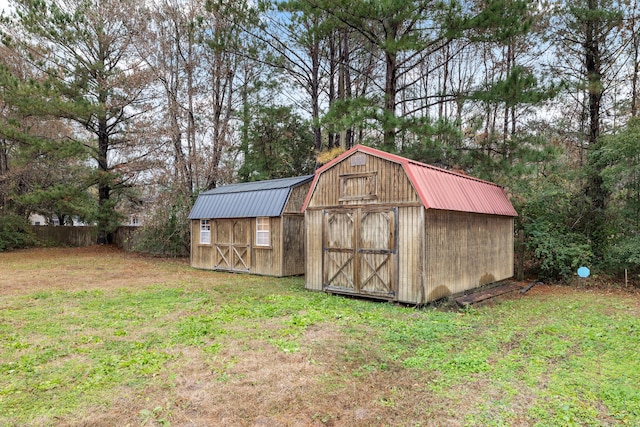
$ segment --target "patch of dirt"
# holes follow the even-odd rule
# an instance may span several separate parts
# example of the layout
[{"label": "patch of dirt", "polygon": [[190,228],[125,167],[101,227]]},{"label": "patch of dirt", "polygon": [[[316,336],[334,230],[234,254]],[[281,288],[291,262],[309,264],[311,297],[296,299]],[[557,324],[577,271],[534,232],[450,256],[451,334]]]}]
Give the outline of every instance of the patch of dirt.
[{"label": "patch of dirt", "polygon": [[[537,298],[546,299],[574,295],[581,293],[592,293],[596,296],[600,297],[605,296],[618,296],[626,298],[630,295],[635,295],[640,296],[640,287],[632,286],[626,286],[615,283],[606,284],[606,282],[599,281],[593,283],[573,284],[559,284],[537,283],[525,293],[523,295],[519,290],[510,292],[473,304],[474,307],[487,306],[491,306],[501,301],[525,298]],[[523,289],[530,285],[534,281],[519,282],[513,281]],[[640,298],[631,301],[640,310]],[[448,308],[456,310],[460,308],[452,302]]]},{"label": "patch of dirt", "polygon": [[630,304],[640,311],[640,288],[633,286],[624,287],[613,284],[607,286],[603,283],[594,284],[586,283],[586,284],[574,286],[570,285],[538,284],[529,290],[526,294],[522,295],[518,292],[512,293],[514,298],[527,297],[531,297],[549,299],[555,299],[564,296],[569,296],[579,294],[593,294],[594,298],[620,297],[625,300],[625,304]]},{"label": "patch of dirt", "polygon": [[305,406],[313,404],[313,397],[310,391],[314,388],[315,379],[320,372],[319,367],[314,365],[302,353],[284,353],[271,346],[261,347],[259,343],[249,343],[251,350],[236,348],[227,348],[218,357],[234,364],[223,376],[202,361],[191,365],[176,382],[176,386],[173,392],[177,401],[181,402],[184,409],[171,420],[179,425],[189,425],[250,426],[308,425],[309,418],[305,416]]}]

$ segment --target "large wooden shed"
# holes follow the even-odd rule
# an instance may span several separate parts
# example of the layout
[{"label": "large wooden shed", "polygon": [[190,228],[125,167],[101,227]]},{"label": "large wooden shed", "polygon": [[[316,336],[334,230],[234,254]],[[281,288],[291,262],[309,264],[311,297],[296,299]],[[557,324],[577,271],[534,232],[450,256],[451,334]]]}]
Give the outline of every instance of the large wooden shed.
[{"label": "large wooden shed", "polygon": [[196,268],[239,272],[275,276],[287,276],[304,274],[304,218],[301,209],[313,175],[306,176],[227,185],[201,193],[198,197],[189,215],[191,222],[191,266]]},{"label": "large wooden shed", "polygon": [[517,215],[502,186],[414,161],[365,146],[357,145],[317,170],[304,204],[306,232],[306,288],[340,294],[350,294],[416,304],[427,302],[513,276],[513,220]]}]

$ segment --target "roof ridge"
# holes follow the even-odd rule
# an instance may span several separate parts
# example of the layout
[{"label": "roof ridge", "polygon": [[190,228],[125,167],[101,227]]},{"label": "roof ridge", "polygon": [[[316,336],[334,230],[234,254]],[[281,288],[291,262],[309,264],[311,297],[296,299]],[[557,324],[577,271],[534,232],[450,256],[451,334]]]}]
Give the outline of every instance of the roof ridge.
[{"label": "roof ridge", "polygon": [[[274,190],[280,190],[285,188],[289,188],[291,186],[283,186],[281,187],[273,187],[262,189],[239,190],[225,191],[225,194],[243,193],[258,192]],[[210,191],[214,191],[222,187],[218,187],[213,189],[200,193],[206,195],[213,195],[216,193],[209,193]],[[232,184],[228,184],[223,187],[228,187],[230,185],[234,185]]]},{"label": "roof ridge", "polygon": [[[475,181],[492,185],[497,187],[504,188],[504,187],[496,183],[469,175],[453,171],[415,160],[404,157],[397,154],[387,152],[373,147],[369,147],[358,143],[354,148],[353,146],[354,152],[364,146],[363,152],[367,152],[372,155],[378,155],[389,160],[398,162],[402,164],[414,164],[418,166],[429,168],[433,170],[442,172]],[[375,152],[369,152],[369,150],[373,150]]]},{"label": "roof ridge", "polygon": [[[313,179],[314,175],[303,175],[303,176],[279,178],[256,181],[240,182],[227,184],[202,192],[203,195],[210,195],[215,194],[219,191],[223,191],[227,194],[232,194],[241,192],[244,193],[258,191],[263,191],[290,188],[297,184],[302,184]],[[250,186],[264,186],[268,188],[242,189]],[[283,180],[282,184],[278,183]]]},{"label": "roof ridge", "polygon": [[408,159],[407,163],[410,164],[415,164],[413,165],[424,167],[441,172],[447,173],[452,175],[471,180],[503,188],[503,186],[496,183],[479,178],[473,176],[443,168],[432,165],[414,160]]}]

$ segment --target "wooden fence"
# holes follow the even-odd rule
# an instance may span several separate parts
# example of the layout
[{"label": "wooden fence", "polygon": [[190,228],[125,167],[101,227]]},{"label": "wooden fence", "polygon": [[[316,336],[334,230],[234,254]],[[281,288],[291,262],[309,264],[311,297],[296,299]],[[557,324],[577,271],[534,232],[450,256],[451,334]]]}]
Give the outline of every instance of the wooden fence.
[{"label": "wooden fence", "polygon": [[[32,230],[38,239],[46,245],[57,246],[72,246],[76,247],[89,246],[95,244],[97,240],[97,227],[93,226],[32,226]],[[114,234],[114,242],[118,247],[131,252],[137,243],[137,232],[140,227],[120,226]]]}]

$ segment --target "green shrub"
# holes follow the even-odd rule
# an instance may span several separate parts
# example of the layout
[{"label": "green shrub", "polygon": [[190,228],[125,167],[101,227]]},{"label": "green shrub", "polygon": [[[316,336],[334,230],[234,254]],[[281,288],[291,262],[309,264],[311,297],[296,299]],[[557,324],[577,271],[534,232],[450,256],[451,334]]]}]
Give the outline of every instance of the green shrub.
[{"label": "green shrub", "polygon": [[31,230],[29,222],[26,218],[12,214],[1,213],[0,216],[0,251],[10,250],[32,246],[36,245],[37,241]]},{"label": "green shrub", "polygon": [[190,249],[190,232],[188,216],[190,208],[190,204],[184,202],[182,197],[178,196],[173,200],[167,200],[157,206],[153,215],[145,226],[142,228],[139,242],[134,249],[137,251],[154,255],[158,255],[176,257],[188,256]]},{"label": "green shrub", "polygon": [[608,270],[614,273],[620,273],[626,269],[633,271],[640,271],[640,236],[631,235],[622,237],[609,246],[605,254],[604,264]]},{"label": "green shrub", "polygon": [[528,236],[527,246],[532,252],[535,259],[539,263],[540,279],[553,279],[560,278],[567,281],[580,265],[589,264],[593,257],[591,247],[584,235],[571,232],[544,221],[535,221],[525,226],[525,232]]}]

